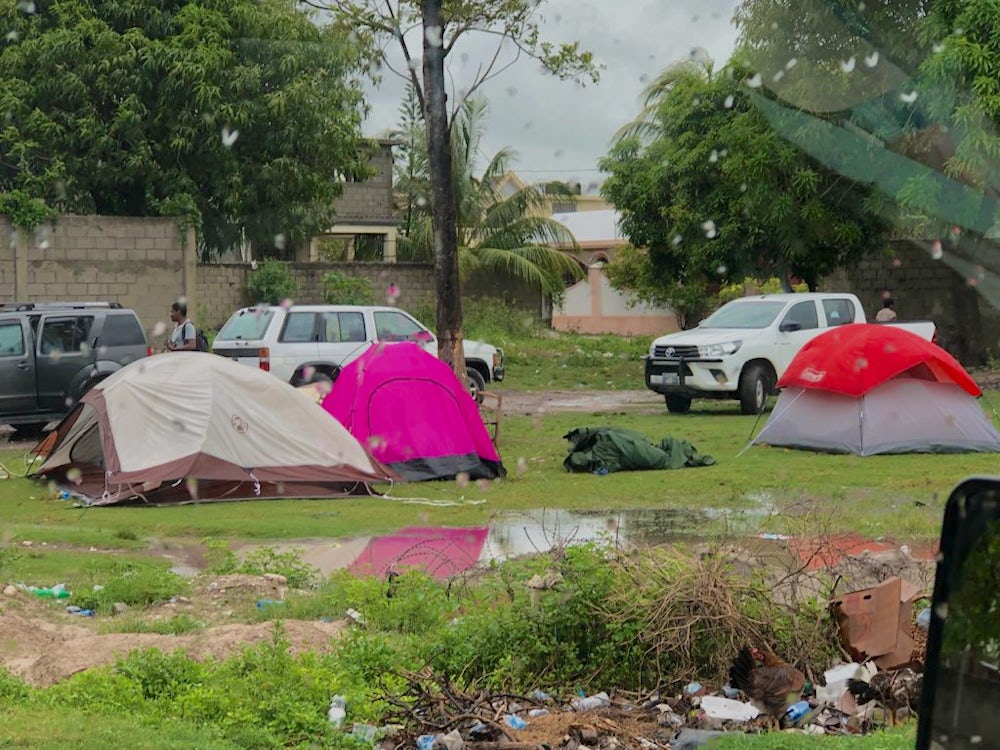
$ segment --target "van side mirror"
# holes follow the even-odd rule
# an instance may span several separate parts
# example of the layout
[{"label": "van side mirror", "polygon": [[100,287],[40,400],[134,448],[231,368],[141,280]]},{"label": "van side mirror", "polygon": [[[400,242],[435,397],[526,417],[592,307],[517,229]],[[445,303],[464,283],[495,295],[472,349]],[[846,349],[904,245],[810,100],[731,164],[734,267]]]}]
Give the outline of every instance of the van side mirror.
[{"label": "van side mirror", "polygon": [[779,331],[784,332],[792,332],[801,330],[802,327],[800,323],[791,321],[784,321],[779,326]]},{"label": "van side mirror", "polygon": [[960,750],[991,745],[1000,735],[1000,609],[1000,484],[1000,479],[973,478],[963,482],[953,491],[946,506],[941,536],[927,644],[927,654],[918,723],[917,750]]},{"label": "van side mirror", "polygon": [[423,330],[419,331],[412,335],[411,339],[416,342],[422,343],[426,343],[430,342],[434,340],[434,336],[429,331]]}]

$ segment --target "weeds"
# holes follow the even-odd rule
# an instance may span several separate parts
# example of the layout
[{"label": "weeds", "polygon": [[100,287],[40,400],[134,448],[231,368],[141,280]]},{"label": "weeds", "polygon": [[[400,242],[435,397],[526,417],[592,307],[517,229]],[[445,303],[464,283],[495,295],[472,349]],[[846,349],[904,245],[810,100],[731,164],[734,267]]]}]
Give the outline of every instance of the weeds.
[{"label": "weeds", "polygon": [[91,586],[80,586],[74,590],[69,601],[73,604],[85,609],[91,609],[100,614],[110,614],[115,603],[120,602],[130,606],[145,606],[187,592],[189,585],[188,581],[167,569],[128,561],[116,561],[110,572],[101,576],[102,580],[94,580],[93,572],[89,577]]},{"label": "weeds", "polygon": [[205,623],[187,614],[177,614],[165,619],[157,619],[153,620],[145,619],[138,613],[131,616],[118,617],[102,626],[100,630],[101,633],[151,633],[165,635],[181,635],[198,631],[204,629]]},{"label": "weeds", "polygon": [[219,574],[228,574],[239,573],[251,575],[277,574],[283,576],[290,587],[298,589],[313,588],[320,582],[320,572],[316,567],[302,561],[301,557],[302,549],[295,549],[280,553],[273,547],[262,547],[252,552],[242,561],[228,547],[225,541],[210,539],[205,541],[207,552],[208,572]]}]

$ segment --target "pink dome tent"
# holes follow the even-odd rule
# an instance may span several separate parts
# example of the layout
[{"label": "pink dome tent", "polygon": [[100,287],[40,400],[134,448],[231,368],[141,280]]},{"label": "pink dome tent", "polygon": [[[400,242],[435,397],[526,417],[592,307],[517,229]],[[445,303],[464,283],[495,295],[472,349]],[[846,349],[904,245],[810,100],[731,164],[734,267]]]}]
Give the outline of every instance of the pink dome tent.
[{"label": "pink dome tent", "polygon": [[502,477],[506,473],[475,403],[451,368],[415,343],[402,342],[377,344],[343,368],[321,405],[381,462],[411,481],[448,478],[464,473],[473,479]]}]

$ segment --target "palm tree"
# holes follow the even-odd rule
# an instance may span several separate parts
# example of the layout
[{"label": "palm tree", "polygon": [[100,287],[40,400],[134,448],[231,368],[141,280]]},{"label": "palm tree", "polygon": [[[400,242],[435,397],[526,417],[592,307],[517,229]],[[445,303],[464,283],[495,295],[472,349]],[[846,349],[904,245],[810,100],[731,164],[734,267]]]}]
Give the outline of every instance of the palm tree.
[{"label": "palm tree", "polygon": [[[494,272],[515,277],[548,294],[557,296],[563,292],[566,278],[580,279],[584,272],[578,260],[555,246],[578,248],[575,239],[566,226],[542,214],[542,207],[552,199],[572,199],[572,191],[562,182],[546,182],[520,188],[510,195],[503,195],[499,189],[514,157],[510,148],[502,149],[490,159],[480,176],[476,177],[488,105],[483,99],[469,99],[452,123],[453,175],[457,205],[460,270],[464,278],[476,271]],[[400,252],[413,259],[433,257],[430,215],[426,211],[412,223],[409,236],[400,239]],[[409,185],[417,194],[413,203],[419,206],[429,206],[427,181],[412,180]]]}]

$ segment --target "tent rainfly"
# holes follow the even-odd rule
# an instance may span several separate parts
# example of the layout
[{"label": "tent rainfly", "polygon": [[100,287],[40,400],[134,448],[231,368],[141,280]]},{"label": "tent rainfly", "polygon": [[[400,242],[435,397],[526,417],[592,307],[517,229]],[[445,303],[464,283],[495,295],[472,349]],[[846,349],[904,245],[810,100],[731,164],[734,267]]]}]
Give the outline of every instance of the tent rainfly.
[{"label": "tent rainfly", "polygon": [[449,366],[413,342],[378,344],[344,367],[321,405],[360,441],[370,448],[375,458],[411,481],[451,478],[463,473],[474,479],[491,479],[504,476],[505,470],[474,401]]},{"label": "tent rainfly", "polygon": [[962,366],[945,350],[904,329],[890,325],[849,324],[819,335],[803,347],[778,382],[781,392],[770,418],[752,443],[867,456],[886,453],[1000,452],[1000,437],[976,400],[982,392]]},{"label": "tent rainfly", "polygon": [[270,374],[209,353],[183,352],[159,355],[134,362],[93,387],[35,450],[43,460],[32,476],[55,481],[88,504],[105,505],[134,501],[158,504],[216,500],[289,497],[329,497],[368,492],[368,484],[400,479],[395,473],[378,463],[356,439],[326,414],[320,406]]}]

